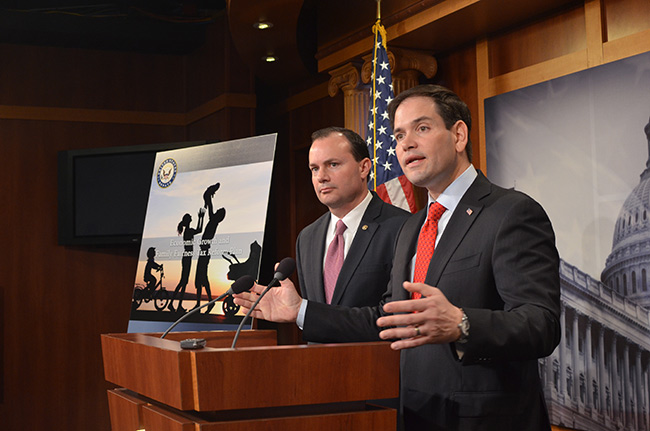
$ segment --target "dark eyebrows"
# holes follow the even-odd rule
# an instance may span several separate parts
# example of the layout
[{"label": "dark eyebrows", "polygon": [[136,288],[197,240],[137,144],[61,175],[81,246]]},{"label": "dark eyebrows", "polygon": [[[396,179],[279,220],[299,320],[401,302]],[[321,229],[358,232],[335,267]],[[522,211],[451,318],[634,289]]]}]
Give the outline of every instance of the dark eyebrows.
[{"label": "dark eyebrows", "polygon": [[[328,165],[332,163],[342,163],[340,159],[336,158],[331,158],[326,160],[321,164],[326,165]],[[319,164],[310,162],[309,164],[309,168],[311,168],[319,166]]]},{"label": "dark eyebrows", "polygon": [[[430,117],[426,116],[422,116],[413,120],[408,124],[412,125],[416,125],[424,121],[428,121],[431,122],[434,120]],[[394,133],[401,132],[403,129],[400,127],[399,127],[394,130]]]}]

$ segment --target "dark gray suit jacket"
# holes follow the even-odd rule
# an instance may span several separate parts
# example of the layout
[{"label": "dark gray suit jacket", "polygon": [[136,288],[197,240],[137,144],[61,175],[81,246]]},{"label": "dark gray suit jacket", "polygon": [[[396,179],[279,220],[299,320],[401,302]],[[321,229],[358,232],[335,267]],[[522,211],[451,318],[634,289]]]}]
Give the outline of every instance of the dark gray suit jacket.
[{"label": "dark gray suit jacket", "polygon": [[[471,324],[469,340],[462,346],[465,352],[461,361],[457,357],[455,344],[427,345],[402,351],[401,359],[401,401],[406,430],[493,430],[497,429],[550,430],[537,369],[537,359],[550,355],[560,341],[560,322],[559,258],[550,221],[541,206],[524,194],[494,186],[480,173],[460,202],[441,237],[429,266],[426,283],[440,288],[452,304],[463,308]],[[334,342],[377,340],[379,331],[375,322],[384,313],[381,306],[360,308],[331,307],[309,302],[305,317],[303,337],[309,341]],[[426,214],[421,210],[404,224],[398,238],[390,283],[383,301],[403,300],[409,298],[401,283],[410,279],[410,262],[415,252],[418,234]]]},{"label": "dark gray suit jacket", "polygon": [[[393,256],[392,252],[399,229],[410,213],[382,201],[375,192],[362,218],[339,275],[332,300],[332,304],[358,307],[365,306],[374,306],[380,303],[390,277]],[[331,216],[328,212],[302,230],[298,237],[296,245],[296,256],[299,284],[303,298],[319,302],[325,302],[323,278],[323,267],[326,232]]]}]

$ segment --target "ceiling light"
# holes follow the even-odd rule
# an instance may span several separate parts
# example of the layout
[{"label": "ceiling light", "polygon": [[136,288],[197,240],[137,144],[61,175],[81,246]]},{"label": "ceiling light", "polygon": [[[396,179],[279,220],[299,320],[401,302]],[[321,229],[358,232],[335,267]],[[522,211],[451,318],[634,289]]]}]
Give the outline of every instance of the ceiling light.
[{"label": "ceiling light", "polygon": [[253,27],[259,30],[265,30],[270,28],[273,27],[273,23],[265,21],[261,21],[253,24]]},{"label": "ceiling light", "polygon": [[272,55],[267,55],[261,58],[266,62],[273,62],[277,61],[278,58],[276,56]]}]

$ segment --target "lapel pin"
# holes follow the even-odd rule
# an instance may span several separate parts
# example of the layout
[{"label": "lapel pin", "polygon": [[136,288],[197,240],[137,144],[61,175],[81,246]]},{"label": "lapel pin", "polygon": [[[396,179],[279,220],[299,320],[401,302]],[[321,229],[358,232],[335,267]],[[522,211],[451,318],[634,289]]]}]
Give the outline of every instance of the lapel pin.
[{"label": "lapel pin", "polygon": [[472,215],[473,211],[471,208],[468,208],[466,211],[466,212],[468,215]]},{"label": "lapel pin", "polygon": [[363,225],[362,227],[362,231],[363,229],[364,231],[368,229],[368,225]]}]

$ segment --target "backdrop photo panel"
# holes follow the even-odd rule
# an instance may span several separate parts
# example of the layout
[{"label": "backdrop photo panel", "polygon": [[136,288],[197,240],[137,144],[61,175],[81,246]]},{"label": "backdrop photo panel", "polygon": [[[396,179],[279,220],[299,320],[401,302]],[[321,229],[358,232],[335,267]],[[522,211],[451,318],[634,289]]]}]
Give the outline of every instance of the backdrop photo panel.
[{"label": "backdrop photo panel", "polygon": [[562,340],[552,355],[539,361],[539,370],[552,423],[573,429],[594,431],[618,429],[648,429],[650,421],[650,294],[647,277],[650,265],[650,54],[646,53],[487,99],[485,103],[487,175],[496,184],[528,193],[545,207],[553,224],[560,258]]}]

